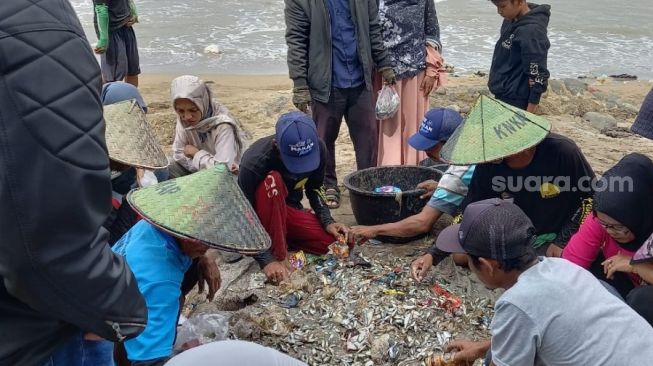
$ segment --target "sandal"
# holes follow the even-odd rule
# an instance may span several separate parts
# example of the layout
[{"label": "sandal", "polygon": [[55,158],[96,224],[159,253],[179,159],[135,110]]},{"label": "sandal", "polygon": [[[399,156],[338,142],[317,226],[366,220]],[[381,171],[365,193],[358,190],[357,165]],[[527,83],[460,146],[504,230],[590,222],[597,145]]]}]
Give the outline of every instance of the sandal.
[{"label": "sandal", "polygon": [[340,193],[337,189],[333,188],[328,188],[325,192],[325,196],[327,207],[330,209],[336,209],[340,207]]}]

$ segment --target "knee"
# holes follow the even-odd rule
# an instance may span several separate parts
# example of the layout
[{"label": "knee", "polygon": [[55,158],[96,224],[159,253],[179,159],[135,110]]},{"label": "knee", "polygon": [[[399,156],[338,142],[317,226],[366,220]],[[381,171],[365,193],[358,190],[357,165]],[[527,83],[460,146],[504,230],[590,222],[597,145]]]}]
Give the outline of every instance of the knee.
[{"label": "knee", "polygon": [[627,304],[632,308],[653,326],[653,307],[650,305],[653,304],[653,286],[641,286],[634,289],[628,293],[626,300]]}]

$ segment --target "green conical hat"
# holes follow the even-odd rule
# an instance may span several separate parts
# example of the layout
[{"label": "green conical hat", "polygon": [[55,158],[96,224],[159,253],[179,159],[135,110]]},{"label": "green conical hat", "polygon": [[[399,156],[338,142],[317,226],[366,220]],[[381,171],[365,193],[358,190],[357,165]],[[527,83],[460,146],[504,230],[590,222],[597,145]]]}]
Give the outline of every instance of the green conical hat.
[{"label": "green conical hat", "polygon": [[247,254],[257,254],[270,248],[271,240],[261,224],[254,210],[238,186],[233,176],[223,163],[212,168],[206,169],[190,175],[166,181],[147,187],[134,190],[128,193],[127,200],[137,213],[159,228],[177,237],[198,240],[211,247],[229,251]]},{"label": "green conical hat", "polygon": [[104,117],[106,126],[105,136],[109,157],[118,162],[132,166],[153,169],[160,169],[168,166],[168,161],[165,154],[161,148],[145,119],[145,114],[132,99],[130,100],[104,106]]},{"label": "green conical hat", "polygon": [[451,164],[462,165],[478,164],[498,160],[523,151],[538,144],[548,135],[551,128],[550,122],[544,118],[525,111],[489,97],[482,95],[477,101],[464,122],[455,131],[451,137],[443,147],[440,153],[442,159]]}]

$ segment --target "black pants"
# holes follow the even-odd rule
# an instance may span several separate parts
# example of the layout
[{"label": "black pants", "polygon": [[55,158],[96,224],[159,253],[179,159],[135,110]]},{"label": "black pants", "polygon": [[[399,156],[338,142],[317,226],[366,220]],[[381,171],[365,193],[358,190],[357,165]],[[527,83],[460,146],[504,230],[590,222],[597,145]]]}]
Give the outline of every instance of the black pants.
[{"label": "black pants", "polygon": [[343,116],[348,126],[349,132],[355,150],[357,169],[363,169],[376,166],[378,150],[378,127],[375,114],[374,97],[364,86],[353,88],[343,89],[333,88],[328,103],[313,101],[312,106],[313,118],[316,124],[319,137],[325,142],[328,152],[326,168],[325,183],[326,188],[337,188],[337,181],[335,156],[335,144],[338,137]]}]

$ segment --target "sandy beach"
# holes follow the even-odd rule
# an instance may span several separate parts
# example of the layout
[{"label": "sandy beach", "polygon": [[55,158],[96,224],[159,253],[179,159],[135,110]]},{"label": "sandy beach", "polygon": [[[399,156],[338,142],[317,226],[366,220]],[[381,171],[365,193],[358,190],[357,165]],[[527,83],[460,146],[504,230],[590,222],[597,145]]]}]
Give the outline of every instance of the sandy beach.
[{"label": "sandy beach", "polygon": [[[405,244],[364,245],[359,252],[373,263],[372,269],[342,268],[336,283],[329,285],[310,268],[295,272],[288,283],[278,287],[264,284],[264,276],[250,257],[234,264],[218,263],[222,274],[222,286],[214,302],[208,303],[203,296],[193,292],[187,299],[184,315],[219,314],[229,318],[231,337],[253,341],[283,351],[312,365],[421,365],[426,354],[439,351],[448,340],[459,338],[481,339],[489,336],[488,326],[494,302],[501,292],[487,290],[467,269],[457,268],[449,259],[432,271],[420,285],[411,280],[407,273],[410,262],[427,248],[440,230],[450,224],[450,218],[445,217],[439,221],[430,235],[423,239]],[[580,147],[597,174],[601,174],[629,152],[639,152],[653,157],[653,142],[628,132],[644,97],[653,84],[645,81],[595,80],[566,79],[552,82],[548,92],[542,100],[539,112],[552,122],[554,131],[572,138]],[[291,84],[286,75],[262,76],[214,75],[201,75],[204,80],[214,82],[213,89],[217,97],[256,139],[273,133],[276,120],[280,114],[294,109],[291,103]],[[172,143],[175,120],[169,97],[169,83],[176,75],[167,74],[151,75],[141,76],[140,90],[149,106],[148,118],[163,146],[169,150]],[[449,85],[431,95],[431,105],[455,108],[466,114],[480,94],[488,93],[485,76],[450,77]],[[464,300],[464,315],[449,317],[436,307],[419,305],[432,297],[430,285],[441,284]],[[355,169],[353,149],[344,123],[337,144],[337,163],[340,180]],[[406,300],[386,293],[377,283],[379,276],[400,270],[396,286],[407,293]],[[344,190],[341,207],[333,212],[335,219],[349,225],[356,225],[349,203],[348,193]],[[594,121],[588,122],[583,119],[587,112],[597,112],[617,123],[604,130]],[[297,292],[304,294],[297,308],[287,309],[282,306],[285,297]],[[394,361],[387,363],[388,342],[396,342],[400,352]],[[366,319],[373,319],[371,325],[365,325]]]}]

